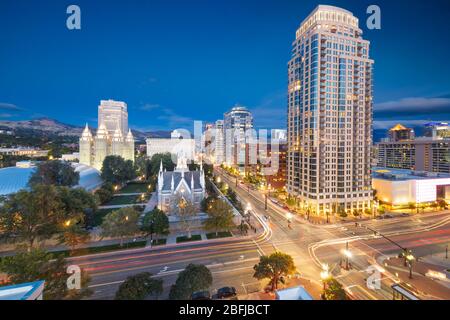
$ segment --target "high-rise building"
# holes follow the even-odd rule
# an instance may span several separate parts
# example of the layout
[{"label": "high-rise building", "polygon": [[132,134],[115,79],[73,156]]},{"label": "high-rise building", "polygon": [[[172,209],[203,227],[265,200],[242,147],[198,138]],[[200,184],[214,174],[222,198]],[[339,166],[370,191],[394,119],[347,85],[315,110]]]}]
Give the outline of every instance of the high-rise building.
[{"label": "high-rise building", "polygon": [[217,120],[215,123],[214,145],[214,154],[215,164],[222,164],[224,161],[224,150],[225,146],[224,135],[224,121],[222,120]]},{"label": "high-rise building", "polygon": [[414,129],[410,128],[407,128],[400,124],[397,124],[389,130],[388,134],[389,136],[389,141],[395,142],[400,141],[406,140],[410,140],[414,139],[415,135]]},{"label": "high-rise building", "polygon": [[125,102],[110,100],[101,100],[100,104],[98,108],[98,124],[104,124],[107,130],[109,135],[113,136],[118,128],[122,135],[126,137],[128,130],[128,118],[127,105]]},{"label": "high-rise building", "polygon": [[292,57],[288,64],[288,176],[287,191],[298,199],[301,209],[309,214],[328,214],[361,211],[371,208],[372,197],[371,176],[372,116],[372,69],[373,61],[369,57],[369,41],[362,39],[362,31],[358,25],[358,19],[349,11],[333,6],[319,5],[301,24],[296,33],[296,38],[292,45]]},{"label": "high-rise building", "polygon": [[130,160],[134,161],[135,155],[135,145],[134,138],[131,132],[128,128],[128,116],[125,103],[111,100],[105,101],[102,100],[99,109],[98,127],[96,136],[93,136],[87,124],[79,140],[80,163],[93,167],[101,171],[104,158],[110,155],[117,155],[122,157],[126,160]]},{"label": "high-rise building", "polygon": [[423,137],[412,140],[395,141],[397,142],[385,141],[381,142],[377,145],[378,149],[378,166],[387,168],[408,169],[417,171],[421,171],[445,173],[450,173],[450,139],[443,139]]},{"label": "high-rise building", "polygon": [[246,108],[242,106],[237,105],[228,112],[224,114],[225,150],[225,160],[227,164],[232,165],[238,169],[241,173],[245,173],[245,161],[246,139],[246,135],[248,135],[253,127],[253,117],[250,111]]},{"label": "high-rise building", "polygon": [[432,122],[425,124],[424,136],[432,138],[435,139],[449,139],[450,137],[450,126],[448,123],[442,122]]}]

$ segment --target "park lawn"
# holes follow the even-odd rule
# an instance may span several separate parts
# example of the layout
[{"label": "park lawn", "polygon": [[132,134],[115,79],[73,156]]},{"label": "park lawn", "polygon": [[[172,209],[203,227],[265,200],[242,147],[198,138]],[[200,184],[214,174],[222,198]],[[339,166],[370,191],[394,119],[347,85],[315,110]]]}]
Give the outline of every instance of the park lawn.
[{"label": "park lawn", "polygon": [[96,227],[101,225],[105,216],[111,212],[119,209],[113,209],[109,208],[111,209],[98,209],[94,214],[94,215],[91,227]]},{"label": "park lawn", "polygon": [[201,235],[192,235],[191,238],[186,237],[188,236],[183,236],[177,237],[176,242],[177,243],[181,243],[195,241],[200,241],[201,239]]},{"label": "park lawn", "polygon": [[132,195],[130,196],[115,196],[108,202],[104,204],[104,206],[119,205],[123,205],[139,203],[139,201],[137,201],[139,197],[140,196]]},{"label": "park lawn", "polygon": [[232,237],[232,236],[231,232],[227,231],[222,231],[224,232],[218,232],[218,234],[214,233],[216,232],[211,233],[207,233],[206,235],[207,239],[214,239],[221,238]]},{"label": "park lawn", "polygon": [[50,252],[57,257],[61,256],[65,258],[68,257],[80,256],[98,253],[110,252],[113,251],[130,249],[141,248],[145,247],[147,242],[146,240],[142,241],[138,241],[134,242],[126,243],[121,248],[119,244],[110,245],[84,248],[76,249],[72,252],[69,250]]},{"label": "park lawn", "polygon": [[148,183],[129,183],[128,185],[121,189],[119,193],[146,193],[148,190]]}]

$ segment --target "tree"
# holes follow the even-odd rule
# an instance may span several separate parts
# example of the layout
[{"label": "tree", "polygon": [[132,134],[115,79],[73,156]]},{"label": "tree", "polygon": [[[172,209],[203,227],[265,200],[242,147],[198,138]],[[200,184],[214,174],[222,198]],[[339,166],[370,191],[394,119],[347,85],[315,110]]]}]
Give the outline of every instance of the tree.
[{"label": "tree", "polygon": [[413,202],[409,202],[408,204],[408,208],[412,211],[411,212],[415,211],[413,210],[416,209],[416,204]]},{"label": "tree", "polygon": [[156,177],[160,169],[161,160],[163,164],[163,168],[167,170],[168,171],[173,171],[175,167],[175,165],[173,161],[172,162],[171,154],[169,153],[159,153],[153,155],[150,161],[150,175],[154,177]]},{"label": "tree", "polygon": [[103,222],[101,226],[102,231],[101,233],[102,237],[120,237],[120,245],[122,248],[124,238],[128,236],[132,236],[139,232],[138,222],[140,215],[137,211],[129,207],[125,207],[118,210],[113,211],[105,216]]},{"label": "tree", "polygon": [[125,160],[120,156],[116,156],[112,155],[106,157],[103,162],[101,176],[104,181],[114,184],[122,184],[137,177],[133,162],[130,160]]},{"label": "tree", "polygon": [[294,273],[296,269],[293,259],[290,255],[279,252],[276,252],[268,256],[260,256],[260,262],[254,266],[254,277],[259,280],[265,279],[266,278],[271,279],[269,283],[272,291],[278,288],[278,282],[283,281],[283,277],[290,275]]},{"label": "tree", "polygon": [[152,211],[145,213],[142,223],[141,227],[141,231],[142,231],[151,237],[151,242],[153,239],[153,235],[162,236],[169,234],[169,221],[167,215],[162,211],[155,207]]},{"label": "tree", "polygon": [[58,195],[57,188],[53,186],[45,185],[35,185],[30,191],[26,190],[22,190],[10,196],[0,208],[0,228],[3,232],[3,236],[15,243],[26,242],[29,250],[33,247],[36,241],[40,241],[51,238],[58,231],[58,223],[64,215],[63,210],[63,205]]},{"label": "tree", "polygon": [[337,280],[333,278],[330,278],[324,281],[325,288],[322,294],[322,299],[325,300],[348,300],[348,297],[343,287]]},{"label": "tree", "polygon": [[235,227],[233,219],[234,217],[232,209],[224,200],[218,199],[211,203],[209,208],[207,210],[208,215],[208,219],[204,222],[204,226],[205,230],[210,231],[214,231],[217,236],[219,231],[224,230],[228,231]]},{"label": "tree", "polygon": [[248,224],[243,221],[241,221],[241,223],[238,227],[239,232],[243,235],[246,234],[244,235],[248,234],[249,226]]},{"label": "tree", "polygon": [[109,202],[113,197],[113,191],[110,190],[106,188],[101,188],[95,191],[95,195],[96,195],[100,204],[103,204]]},{"label": "tree", "polygon": [[66,266],[62,255],[57,258],[41,249],[35,249],[29,252],[18,252],[15,256],[5,257],[0,261],[0,270],[8,275],[8,279],[11,284],[16,284],[44,280],[45,282],[44,299],[50,300],[71,299],[80,299],[90,295],[91,291],[86,287],[90,279],[82,269],[81,274],[81,289],[68,289],[67,280],[70,275],[66,271]]},{"label": "tree", "polygon": [[441,210],[445,210],[447,207],[447,202],[443,199],[438,199],[437,201],[438,205]]},{"label": "tree", "polygon": [[163,280],[157,279],[152,278],[152,274],[147,272],[143,272],[129,277],[121,284],[115,296],[115,300],[143,300],[151,295],[159,296],[163,291]]},{"label": "tree", "polygon": [[207,212],[208,210],[208,209],[212,203],[213,202],[218,199],[216,195],[213,195],[211,196],[206,197],[201,201],[200,206],[202,212]]},{"label": "tree", "polygon": [[149,159],[145,156],[140,156],[135,159],[135,165],[138,176],[144,176],[146,180],[147,180],[151,173],[151,163]]},{"label": "tree", "polygon": [[74,186],[78,184],[80,179],[79,173],[75,171],[71,164],[66,162],[60,161],[46,161],[38,164],[36,169],[31,176],[28,183],[30,186],[40,184],[59,186]]},{"label": "tree", "polygon": [[190,201],[179,195],[172,198],[171,202],[172,211],[177,213],[180,219],[180,223],[183,230],[187,232],[187,236],[190,240],[191,236],[191,231],[193,224],[193,217],[195,217],[198,212],[197,207]]},{"label": "tree", "polygon": [[72,254],[77,246],[84,243],[88,242],[90,238],[90,233],[84,228],[80,224],[72,223],[68,220],[64,225],[63,229],[58,235],[58,241],[61,245],[63,243],[70,247]]},{"label": "tree", "polygon": [[70,221],[73,223],[84,223],[86,218],[86,211],[94,212],[97,208],[97,198],[89,192],[82,188],[76,188],[58,187],[57,190],[58,196],[62,204],[62,210],[63,214],[61,218],[62,218],[64,223]]},{"label": "tree", "polygon": [[185,300],[189,299],[194,292],[203,290],[207,290],[212,284],[213,279],[211,272],[207,267],[203,265],[190,264],[181,272],[180,272],[174,285],[172,285],[169,296],[169,300]]}]

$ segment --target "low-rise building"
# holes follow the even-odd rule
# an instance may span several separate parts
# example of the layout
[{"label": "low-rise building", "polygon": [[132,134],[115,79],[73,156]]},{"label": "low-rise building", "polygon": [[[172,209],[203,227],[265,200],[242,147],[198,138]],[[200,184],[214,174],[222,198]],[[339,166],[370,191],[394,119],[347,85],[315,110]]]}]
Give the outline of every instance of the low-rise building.
[{"label": "low-rise building", "polygon": [[182,153],[184,154],[188,161],[195,160],[195,140],[187,137],[182,137],[178,132],[174,131],[171,136],[171,138],[150,138],[146,139],[147,148],[147,155],[150,159],[154,154],[160,154],[169,153],[175,157]]},{"label": "low-rise building", "polygon": [[395,206],[401,206],[410,204],[431,203],[441,199],[448,201],[450,200],[450,174],[407,170],[403,169],[394,169],[377,167],[373,169],[373,178],[372,183],[378,199],[383,202]]},{"label": "low-rise building", "polygon": [[39,157],[47,157],[49,152],[49,150],[43,150],[35,148],[21,147],[15,147],[13,148],[0,148],[0,155],[22,156],[34,157],[36,158]]}]

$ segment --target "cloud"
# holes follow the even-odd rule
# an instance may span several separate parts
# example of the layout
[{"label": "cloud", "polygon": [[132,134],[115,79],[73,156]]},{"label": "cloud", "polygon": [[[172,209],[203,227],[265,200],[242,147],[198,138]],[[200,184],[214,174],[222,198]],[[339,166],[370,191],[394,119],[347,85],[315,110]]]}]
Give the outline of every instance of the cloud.
[{"label": "cloud", "polygon": [[14,115],[9,113],[0,113],[0,118],[9,118],[14,117]]},{"label": "cloud", "polygon": [[143,111],[151,111],[157,109],[161,107],[159,104],[150,104],[148,103],[143,105],[142,106],[138,108]]},{"label": "cloud", "polygon": [[168,127],[172,128],[187,127],[192,127],[194,123],[194,119],[191,118],[186,116],[180,115],[173,111],[172,109],[168,108],[162,108],[161,110],[162,114],[157,117],[158,120],[166,121]]},{"label": "cloud", "polygon": [[381,118],[382,117],[389,117],[402,115],[415,116],[423,115],[425,117],[431,115],[439,115],[450,114],[450,99],[447,95],[442,97],[410,97],[374,104],[374,111],[375,117]]},{"label": "cloud", "polygon": [[429,120],[417,119],[399,119],[397,120],[374,120],[373,123],[373,127],[376,131],[378,129],[382,129],[386,130],[391,128],[397,124],[399,123],[407,127],[413,128],[415,127],[422,126],[428,122],[429,122]]},{"label": "cloud", "polygon": [[255,128],[263,129],[286,128],[287,119],[286,94],[285,90],[280,90],[269,95],[262,100],[257,106],[249,108],[253,115],[254,119],[254,124]]},{"label": "cloud", "polygon": [[13,104],[9,103],[0,102],[0,110],[14,111],[19,112],[24,110]]}]

